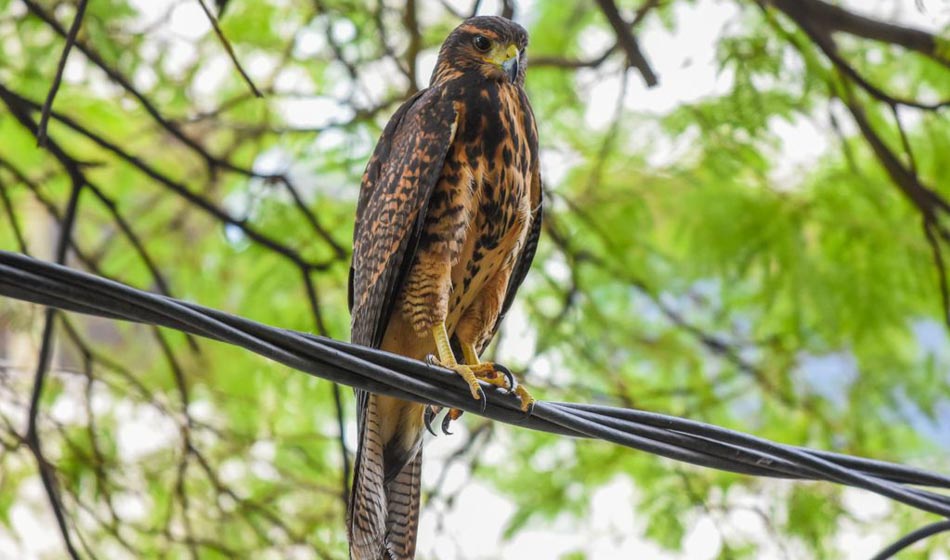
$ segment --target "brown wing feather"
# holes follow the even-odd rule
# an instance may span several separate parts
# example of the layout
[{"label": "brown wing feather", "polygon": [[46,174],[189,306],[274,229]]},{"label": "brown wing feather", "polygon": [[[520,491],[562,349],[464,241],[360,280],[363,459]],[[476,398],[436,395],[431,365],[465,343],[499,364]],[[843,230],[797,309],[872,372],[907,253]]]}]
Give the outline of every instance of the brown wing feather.
[{"label": "brown wing feather", "polygon": [[[423,90],[418,92],[401,105],[391,117],[380,136],[362,177],[357,205],[356,218],[354,226],[354,241],[360,237],[365,226],[364,218],[370,197],[377,187],[381,168],[388,160],[396,132],[400,127],[407,113],[427,90]],[[348,288],[348,306],[352,315],[354,303],[354,266],[358,258],[354,254],[349,271]]]},{"label": "brown wing feather", "polygon": [[[441,88],[427,88],[417,93],[398,109],[385,128],[363,175],[357,208],[354,232],[354,249],[350,272],[348,297],[351,314],[351,342],[376,348],[380,346],[400,288],[411,265],[420,236],[428,202],[441,174],[444,160],[454,138],[457,114],[451,100],[445,99]],[[357,416],[361,431],[368,393],[357,390]]]},{"label": "brown wing feather", "polygon": [[[443,89],[429,88],[418,93],[399,108],[385,128],[364,173],[358,200],[348,298],[351,314],[351,342],[376,348],[380,346],[399,291],[414,258],[429,200],[441,174],[445,158],[454,138],[457,114],[451,100],[443,97]],[[379,440],[378,425],[372,425],[369,393],[357,390],[356,395],[360,441],[354,466],[354,481],[348,510],[351,553],[358,558],[377,558],[386,547],[384,532],[401,531],[394,524],[405,516],[418,513],[418,455],[413,468],[401,470],[395,481],[383,477],[384,443]],[[401,551],[412,554],[416,533],[407,531],[395,536],[389,556]],[[411,493],[387,496],[408,484]],[[386,513],[386,499],[391,499],[396,512]],[[402,507],[398,501],[407,497],[409,507]],[[394,482],[400,488],[390,489]]]},{"label": "brown wing feather", "polygon": [[428,201],[441,174],[445,157],[453,141],[457,115],[451,100],[443,98],[442,89],[428,88],[410,99],[397,113],[386,128],[364,175],[357,210],[350,288],[351,312],[351,340],[355,343],[376,348],[380,345],[401,284],[413,259]]}]

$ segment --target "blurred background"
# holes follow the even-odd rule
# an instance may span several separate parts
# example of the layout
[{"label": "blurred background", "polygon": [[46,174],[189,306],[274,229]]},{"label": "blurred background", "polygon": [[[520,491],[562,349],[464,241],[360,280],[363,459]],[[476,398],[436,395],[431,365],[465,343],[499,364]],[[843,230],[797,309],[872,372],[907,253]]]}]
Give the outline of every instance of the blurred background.
[{"label": "blurred background", "polygon": [[[950,472],[950,315],[945,260],[950,257],[950,2],[942,0],[517,0],[496,1],[282,0],[98,0],[87,4],[49,119],[45,151],[33,136],[80,2],[72,0],[0,0],[0,248],[53,260],[72,193],[81,185],[65,258],[70,266],[271,324],[347,339],[346,279],[359,178],[380,131],[402,100],[427,84],[441,40],[471,13],[509,15],[531,32],[527,88],[540,128],[547,217],[538,257],[489,355],[517,371],[538,397],[635,407],[705,421],[786,442]],[[345,474],[356,446],[353,393],[235,348],[165,330],[65,314],[54,315],[51,369],[35,407],[31,403],[46,311],[0,298],[0,558],[68,558],[63,532],[82,558],[345,558]],[[466,414],[450,437],[428,438],[419,557],[430,559],[555,558],[863,558],[933,517],[870,494],[825,484],[763,480],[696,468],[600,442],[578,441],[521,430]],[[937,537],[913,549],[905,558],[949,558],[946,538]],[[40,450],[27,436],[32,411]]]}]

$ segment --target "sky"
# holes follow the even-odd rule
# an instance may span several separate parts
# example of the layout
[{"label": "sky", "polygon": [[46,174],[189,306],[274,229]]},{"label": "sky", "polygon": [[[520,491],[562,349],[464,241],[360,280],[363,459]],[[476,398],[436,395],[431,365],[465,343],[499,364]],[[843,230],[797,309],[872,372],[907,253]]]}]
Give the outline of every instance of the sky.
[{"label": "sky", "polygon": [[[509,558],[555,558],[577,550],[597,559],[643,558],[701,560],[718,556],[726,534],[730,541],[761,543],[760,559],[804,557],[805,551],[780,547],[769,535],[766,521],[757,511],[790,491],[791,483],[777,482],[758,495],[739,490],[728,495],[714,496],[712,500],[731,507],[721,513],[694,513],[690,517],[682,552],[665,551],[644,538],[645,519],[634,509],[638,489],[626,478],[616,477],[590,495],[590,517],[580,520],[564,516],[549,526],[530,526],[505,542],[501,533],[515,511],[511,501],[487,484],[471,479],[465,467],[455,464],[447,475],[445,491],[459,489],[453,505],[437,502],[422,515],[419,539],[419,557],[446,560]],[[659,86],[647,89],[637,72],[628,75],[626,109],[660,115],[690,101],[727,91],[731,77],[716,70],[713,47],[718,38],[727,33],[738,11],[733,1],[700,0],[694,4],[677,4],[677,30],[671,32],[649,17],[638,32],[639,39],[659,77]],[[36,559],[61,547],[38,477],[23,483],[10,517],[18,539],[0,529],[0,558]],[[773,122],[773,130],[781,140],[775,159],[782,162],[772,173],[777,184],[789,183],[827,150],[833,138],[823,118]],[[861,12],[935,31],[950,21],[950,0],[924,0],[920,11],[913,0],[905,0],[899,12],[891,12],[892,0],[847,0],[843,4]],[[175,439],[175,427],[149,415],[148,410],[126,407],[117,443],[125,456],[143,455]],[[182,2],[174,11],[167,27],[158,31],[177,38],[166,64],[180,64],[196,54],[190,44],[208,34],[211,28],[196,2]],[[605,128],[612,117],[622,85],[617,78],[591,71],[578,73],[577,81],[589,101],[585,119],[592,128]],[[329,97],[282,100],[282,113],[292,127],[319,126],[340,117],[340,106]],[[867,559],[891,540],[893,535],[871,534],[852,521],[842,520],[836,540],[842,559]],[[844,506],[858,521],[885,521],[893,506],[886,500],[864,491],[844,490]],[[427,440],[423,485],[431,488],[441,474],[441,464],[455,451],[462,438],[439,437]],[[522,342],[533,340],[524,317],[514,312],[508,324],[509,339],[501,342],[501,356],[529,351]],[[224,57],[208,62],[199,90],[211,105],[216,84],[234,70]],[[805,366],[823,380],[825,370],[845,372],[832,383],[848,383],[849,356],[816,357]],[[506,443],[506,430],[500,430],[481,458],[484,466],[499,465],[510,451]],[[145,23],[163,14],[172,0],[133,0]],[[63,421],[75,420],[83,412],[65,397],[53,407],[53,414]],[[256,449],[247,464],[227,468],[252,468],[267,477],[267,449]],[[544,157],[542,173],[556,179],[570,165],[556,157]],[[383,68],[365,84],[368,97],[380,96],[389,69]],[[325,40],[316,33],[302,37],[296,48],[301,52],[316,52]],[[66,81],[81,81],[87,69],[78,56],[67,64]],[[655,165],[676,157],[679,147],[666,141],[653,155]],[[589,54],[600,53],[610,37],[606,32],[584,38]],[[124,496],[118,506],[130,515],[140,514],[146,505],[134,496]],[[252,76],[267,74],[269,60],[252,57],[243,61]],[[435,61],[434,50],[420,55],[420,76],[428,76]],[[269,154],[256,164],[261,168],[281,167],[284,163],[279,154]],[[305,84],[303,76],[282,76],[278,84],[290,90]],[[557,468],[558,450],[541,459],[542,467]],[[140,85],[156,78],[145,70],[134,77]],[[481,13],[495,13],[497,2],[485,1]],[[344,42],[349,31],[343,24],[333,32]],[[531,14],[530,2],[520,2],[520,13]],[[348,440],[355,442],[355,426],[351,424]],[[464,420],[453,428],[460,433],[466,429]],[[946,553],[936,553],[934,560],[950,559]],[[817,390],[834,390],[816,381]],[[530,25],[529,14],[521,22]],[[560,452],[570,454],[570,445]]]}]

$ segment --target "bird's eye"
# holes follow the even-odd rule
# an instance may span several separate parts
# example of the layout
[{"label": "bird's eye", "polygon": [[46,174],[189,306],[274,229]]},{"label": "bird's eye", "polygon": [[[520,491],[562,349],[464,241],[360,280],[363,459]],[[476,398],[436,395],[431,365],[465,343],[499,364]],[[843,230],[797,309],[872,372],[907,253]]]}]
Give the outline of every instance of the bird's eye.
[{"label": "bird's eye", "polygon": [[482,52],[486,52],[490,49],[491,45],[491,41],[482,35],[478,35],[473,39],[473,43],[476,49]]}]

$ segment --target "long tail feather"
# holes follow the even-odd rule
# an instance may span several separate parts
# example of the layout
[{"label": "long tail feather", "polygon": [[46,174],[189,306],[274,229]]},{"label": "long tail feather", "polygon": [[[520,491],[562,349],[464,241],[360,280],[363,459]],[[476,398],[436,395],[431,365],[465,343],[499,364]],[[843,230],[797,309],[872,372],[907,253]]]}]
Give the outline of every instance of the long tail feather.
[{"label": "long tail feather", "polygon": [[386,494],[388,509],[386,524],[386,542],[387,548],[393,560],[409,560],[414,559],[420,509],[420,498],[422,451],[421,445],[417,451],[415,457],[404,466],[397,476],[386,484]]},{"label": "long tail feather", "polygon": [[382,560],[387,558],[385,542],[387,509],[384,485],[383,454],[384,449],[381,434],[380,417],[375,397],[368,395],[360,428],[359,444],[354,469],[354,480],[350,498],[348,517],[348,530],[350,545],[350,557],[354,560]]},{"label": "long tail feather", "polygon": [[[362,393],[357,395],[362,413],[360,419],[360,437],[354,469],[354,479],[348,514],[348,529],[350,544],[350,557],[354,560],[410,560],[414,558],[420,506],[421,461],[421,433],[408,438],[394,436],[390,442],[383,441],[384,422],[393,420],[391,411],[384,417],[378,396]],[[414,442],[403,447],[399,444],[407,441]]]}]

